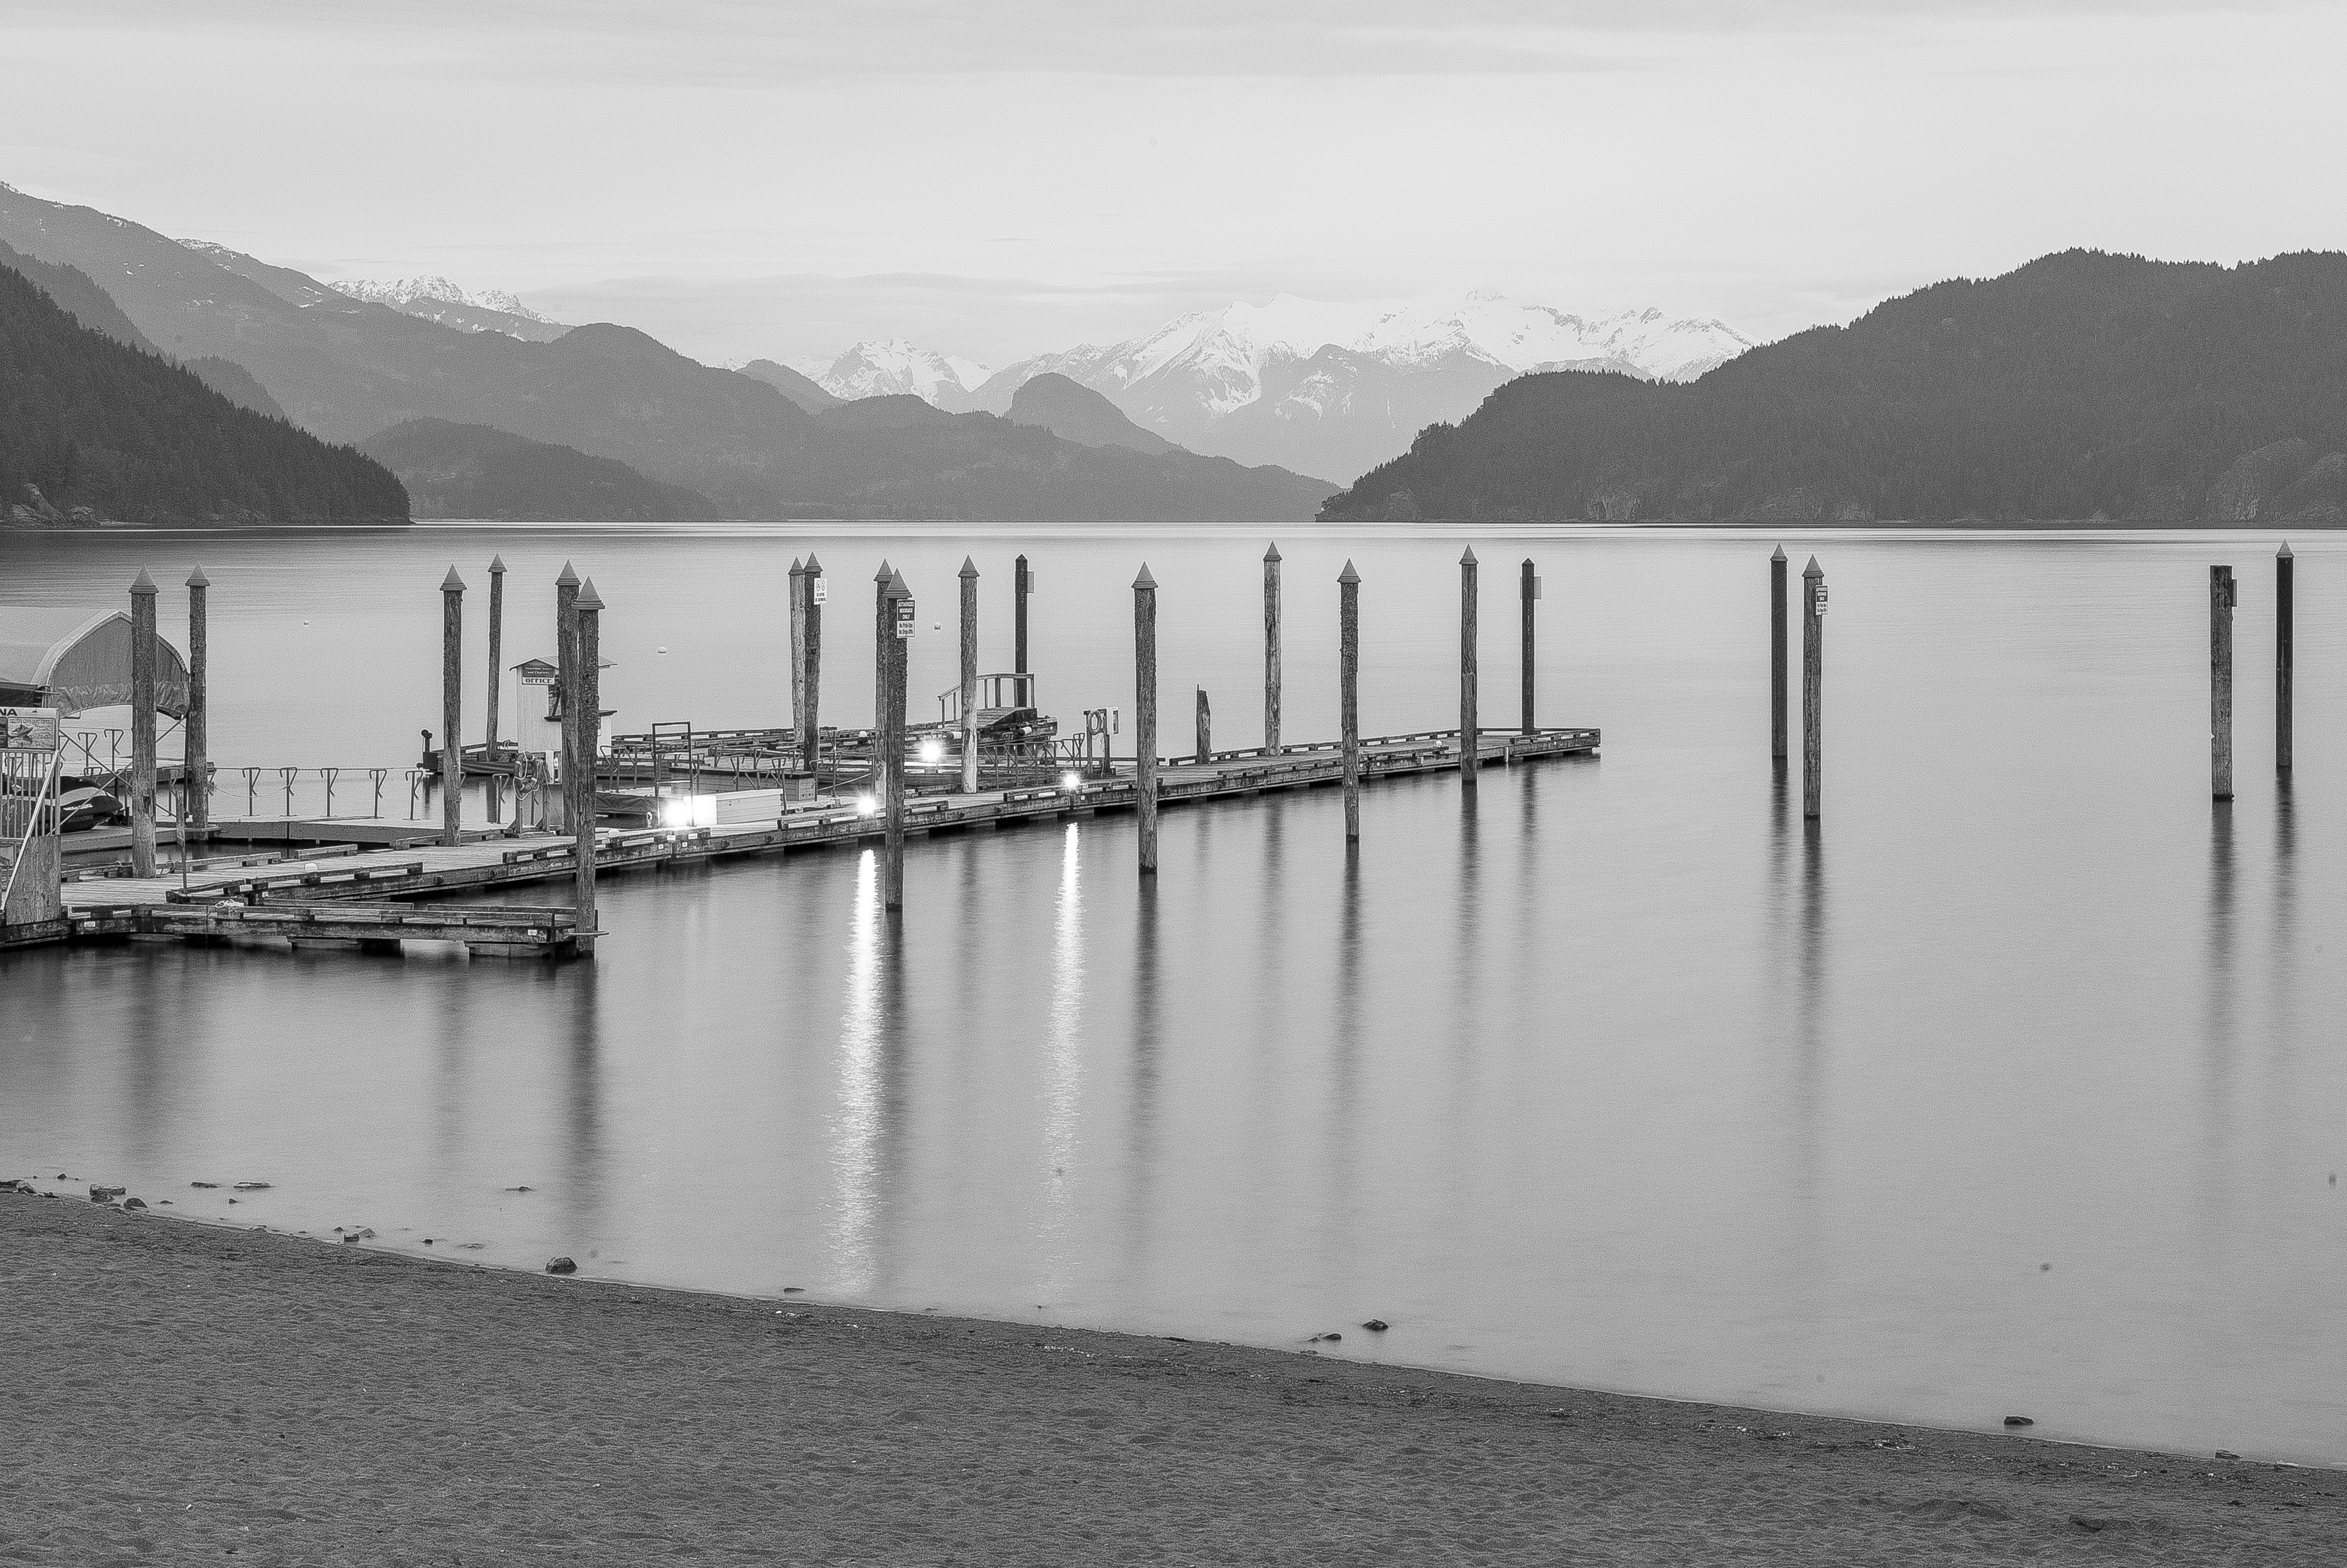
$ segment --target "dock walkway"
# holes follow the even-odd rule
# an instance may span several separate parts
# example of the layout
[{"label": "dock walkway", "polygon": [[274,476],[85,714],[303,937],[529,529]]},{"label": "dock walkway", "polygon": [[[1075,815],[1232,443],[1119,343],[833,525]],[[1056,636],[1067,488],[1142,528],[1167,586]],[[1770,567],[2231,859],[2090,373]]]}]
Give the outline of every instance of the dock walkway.
[{"label": "dock walkway", "polygon": [[[486,836],[455,846],[416,845],[254,867],[226,865],[187,874],[142,879],[114,877],[67,884],[65,902],[78,934],[83,912],[143,906],[291,905],[348,900],[377,901],[466,893],[572,878],[576,865],[569,835],[538,834],[520,838]],[[835,804],[788,810],[778,820],[598,835],[597,876],[651,866],[882,839],[886,827],[881,815]],[[1214,753],[1205,763],[1174,758],[1160,767],[1159,799],[1163,808],[1335,784],[1342,777],[1341,748],[1335,743]],[[1084,781],[1079,787],[1040,787],[917,797],[907,804],[907,836],[1066,818],[1133,807],[1137,786],[1129,776]],[[1457,730],[1363,740],[1363,783],[1453,770],[1460,765]],[[1601,737],[1596,729],[1545,729],[1531,733],[1483,732],[1477,753],[1481,766],[1595,752]]]}]

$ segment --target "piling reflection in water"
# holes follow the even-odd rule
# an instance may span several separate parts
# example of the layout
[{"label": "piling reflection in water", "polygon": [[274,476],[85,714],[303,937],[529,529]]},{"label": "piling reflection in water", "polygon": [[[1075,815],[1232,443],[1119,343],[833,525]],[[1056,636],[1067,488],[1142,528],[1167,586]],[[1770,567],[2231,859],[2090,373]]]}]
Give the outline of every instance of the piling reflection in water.
[{"label": "piling reflection in water", "polygon": [[1087,1173],[1080,1165],[1079,1132],[1083,1074],[1085,968],[1080,824],[1070,823],[1062,832],[1060,877],[1054,907],[1047,1050],[1044,1071],[1045,1118],[1040,1153],[1040,1214],[1038,1231],[1043,1273],[1040,1284],[1047,1296],[1064,1291],[1078,1267],[1071,1220],[1076,1190]]},{"label": "piling reflection in water", "polygon": [[851,1290],[869,1291],[876,1282],[877,1214],[887,1197],[879,1189],[883,1105],[881,1074],[885,1049],[883,986],[888,960],[887,927],[881,904],[878,856],[867,848],[857,853],[854,905],[848,927],[847,963],[839,1034],[838,1084],[833,1110],[833,1266],[841,1283]]}]

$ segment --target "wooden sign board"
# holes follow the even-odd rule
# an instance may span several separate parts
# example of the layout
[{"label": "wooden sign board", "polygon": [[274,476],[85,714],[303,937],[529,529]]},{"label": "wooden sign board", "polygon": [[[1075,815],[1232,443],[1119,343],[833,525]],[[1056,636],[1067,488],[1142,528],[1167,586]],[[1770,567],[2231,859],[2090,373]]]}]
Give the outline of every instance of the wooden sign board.
[{"label": "wooden sign board", "polygon": [[820,604],[827,600],[827,578],[818,575],[813,579],[812,591],[813,602]]},{"label": "wooden sign board", "polygon": [[906,640],[913,638],[916,632],[916,605],[912,599],[907,598],[896,601],[895,629],[897,639]]}]

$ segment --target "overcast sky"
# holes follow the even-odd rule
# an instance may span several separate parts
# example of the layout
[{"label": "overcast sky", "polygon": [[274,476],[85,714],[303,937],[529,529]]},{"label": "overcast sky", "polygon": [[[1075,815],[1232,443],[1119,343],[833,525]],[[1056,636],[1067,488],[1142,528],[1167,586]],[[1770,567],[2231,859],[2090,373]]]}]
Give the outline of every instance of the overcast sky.
[{"label": "overcast sky", "polygon": [[338,279],[442,272],[466,285],[512,288],[563,320],[622,320],[704,360],[798,356],[892,333],[989,363],[1143,330],[1178,312],[1287,292],[1336,299],[1500,287],[1514,297],[1584,312],[1650,303],[1774,337],[1945,276],[1991,274],[2072,244],[2220,261],[2347,243],[2337,169],[2347,5],[2182,0],[1614,0],[1561,5],[1500,0],[1245,0],[774,3],[742,0],[0,0],[8,90],[0,180]]}]

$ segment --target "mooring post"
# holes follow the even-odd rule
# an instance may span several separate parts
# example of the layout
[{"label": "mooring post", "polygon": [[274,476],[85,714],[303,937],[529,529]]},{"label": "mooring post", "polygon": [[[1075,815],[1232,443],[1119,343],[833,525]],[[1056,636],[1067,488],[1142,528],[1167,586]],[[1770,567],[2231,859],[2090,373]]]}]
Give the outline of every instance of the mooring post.
[{"label": "mooring post", "polygon": [[820,749],[819,728],[823,570],[816,557],[810,551],[804,569],[805,671],[804,687],[805,705],[798,714],[802,759],[814,788],[820,789]]},{"label": "mooring post", "polygon": [[155,876],[156,836],[155,803],[157,785],[157,586],[143,567],[130,589],[132,602],[132,664],[131,718],[132,759],[131,807],[133,875],[142,878]]},{"label": "mooring post", "polygon": [[559,804],[557,831],[578,832],[579,773],[576,719],[579,695],[576,620],[576,606],[580,581],[568,560],[557,579],[557,702],[559,709],[559,779],[556,797]]},{"label": "mooring post", "polygon": [[1460,712],[1459,733],[1460,780],[1463,788],[1477,787],[1480,759],[1480,736],[1477,715],[1478,650],[1478,563],[1470,546],[1460,558],[1461,596],[1460,657]]},{"label": "mooring post", "polygon": [[574,911],[578,936],[573,949],[581,956],[591,956],[599,923],[596,887],[597,861],[595,761],[600,746],[600,610],[604,607],[590,579],[579,587],[575,603],[575,638],[578,659],[577,712],[573,732],[579,762],[574,859],[575,874]]},{"label": "mooring post", "polygon": [[183,754],[180,815],[197,830],[208,829],[210,768],[208,736],[208,579],[199,565],[189,577],[189,692],[186,716],[183,722]]},{"label": "mooring post", "polygon": [[461,738],[461,676],[462,601],[466,587],[453,564],[441,587],[444,603],[443,644],[443,710],[441,777],[443,794],[443,844],[449,846],[460,845],[463,768],[463,745]]},{"label": "mooring post", "polygon": [[1031,581],[1027,558],[1022,554],[1016,558],[1014,565],[1014,671],[1020,673],[1029,672],[1029,616],[1028,600]]},{"label": "mooring post", "polygon": [[2288,774],[2293,766],[2294,580],[2294,556],[2285,540],[2277,554],[2276,764],[2279,773]]},{"label": "mooring post", "polygon": [[805,701],[805,575],[802,561],[794,556],[788,569],[786,588],[790,669],[790,714],[794,741],[799,734]]},{"label": "mooring post", "polygon": [[1535,573],[1534,562],[1529,557],[1522,563],[1521,582],[1522,648],[1522,733],[1529,737],[1535,732],[1535,619],[1534,601],[1540,595],[1540,580]]},{"label": "mooring post", "polygon": [[1212,753],[1212,722],[1209,697],[1204,686],[1195,689],[1195,761],[1202,764],[1209,760]]},{"label": "mooring post", "polygon": [[903,907],[903,857],[906,804],[905,769],[902,764],[906,736],[908,641],[913,630],[912,596],[900,573],[893,572],[882,596],[886,614],[879,634],[878,661],[884,672],[883,714],[877,750],[888,758],[885,789],[884,907],[892,911]]},{"label": "mooring post", "polygon": [[965,794],[975,794],[979,786],[979,762],[977,715],[979,586],[980,573],[968,555],[959,571],[959,642],[960,679],[958,705],[960,712],[961,788]]},{"label": "mooring post", "polygon": [[1281,691],[1282,678],[1280,576],[1282,558],[1275,543],[1268,548],[1264,558],[1264,747],[1276,753],[1281,746]]},{"label": "mooring post", "polygon": [[2213,799],[2230,801],[2234,796],[2232,743],[2233,674],[2232,610],[2238,599],[2230,566],[2212,566],[2209,570],[2212,787]]},{"label": "mooring post", "polygon": [[[487,818],[494,823],[500,819],[499,774],[495,771],[498,754],[499,688],[502,661],[502,610],[506,569],[500,555],[494,555],[488,569],[491,576],[487,673],[486,753],[492,770],[487,775],[485,787]],[[519,809],[518,787],[516,809]]]},{"label": "mooring post", "polygon": [[1358,575],[1348,559],[1338,579],[1340,592],[1340,719],[1346,835],[1348,843],[1358,841],[1359,835],[1360,746],[1358,700]]},{"label": "mooring post", "polygon": [[1136,786],[1139,818],[1139,871],[1153,876],[1157,870],[1157,817],[1158,814],[1157,725],[1156,585],[1144,562],[1133,584],[1136,661]]},{"label": "mooring post", "polygon": [[1788,559],[1780,545],[1776,548],[1770,559],[1770,594],[1772,721],[1772,758],[1780,763],[1788,758],[1788,723],[1787,593]]},{"label": "mooring post", "polygon": [[1804,655],[1803,696],[1804,739],[1803,776],[1804,818],[1816,819],[1821,816],[1822,763],[1821,739],[1822,708],[1822,620],[1827,601],[1822,569],[1813,555],[1804,569],[1803,625]]},{"label": "mooring post", "polygon": [[875,696],[873,707],[874,767],[872,784],[876,800],[886,802],[889,780],[901,765],[901,756],[890,756],[885,743],[890,673],[887,648],[894,636],[892,603],[888,589],[896,571],[884,559],[875,576]]}]

